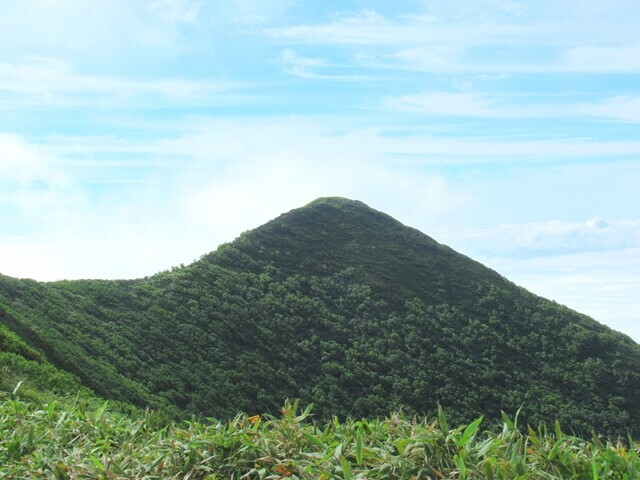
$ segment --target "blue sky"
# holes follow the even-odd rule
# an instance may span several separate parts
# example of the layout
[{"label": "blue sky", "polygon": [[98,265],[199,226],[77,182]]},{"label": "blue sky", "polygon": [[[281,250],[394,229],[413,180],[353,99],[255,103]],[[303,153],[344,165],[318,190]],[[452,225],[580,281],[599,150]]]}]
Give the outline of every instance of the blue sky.
[{"label": "blue sky", "polygon": [[338,195],[362,200],[499,271],[520,285],[585,313],[640,340],[640,35],[640,3],[634,0],[341,1],[241,0],[232,2],[185,0],[27,0],[0,5],[0,273],[37,279],[141,277],[193,260],[242,232],[319,196]]}]

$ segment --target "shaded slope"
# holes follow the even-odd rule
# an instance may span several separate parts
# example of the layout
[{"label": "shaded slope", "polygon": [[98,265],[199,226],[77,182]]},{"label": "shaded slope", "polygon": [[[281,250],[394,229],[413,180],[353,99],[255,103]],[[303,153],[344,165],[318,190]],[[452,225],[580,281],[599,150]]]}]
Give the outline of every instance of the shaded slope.
[{"label": "shaded slope", "polygon": [[226,417],[242,409],[250,412],[276,410],[286,397],[299,397],[305,402],[315,402],[318,415],[383,415],[400,406],[410,412],[431,413],[440,401],[457,421],[468,421],[481,414],[498,418],[500,410],[515,411],[524,401],[526,418],[534,423],[558,419],[577,428],[613,432],[640,431],[640,347],[624,335],[616,333],[585,316],[526,292],[487,268],[362,203],[338,198],[325,198],[281,216],[227,244],[192,265],[141,280],[124,282],[84,281],[43,284],[0,277],[0,304],[14,321],[12,328],[51,361],[70,371],[101,395],[160,407],[168,403],[186,412]]},{"label": "shaded slope", "polygon": [[[117,366],[134,354],[129,350],[123,350],[117,345],[118,337],[110,321],[114,312],[110,311],[103,314],[94,302],[104,300],[107,305],[127,293],[126,282],[79,281],[48,284],[0,276],[0,334],[5,331],[5,342],[0,341],[0,353],[25,372],[20,379],[14,371],[10,378],[21,380],[32,377],[31,372],[40,380],[45,376],[38,371],[49,371],[49,366],[53,366],[71,374],[75,380],[61,380],[55,384],[70,383],[64,393],[71,393],[80,384],[106,397],[142,406],[169,407],[168,401],[154,395],[118,371]],[[41,384],[38,390],[46,390],[46,381],[35,380],[35,384]],[[76,287],[91,288],[81,295],[76,292]],[[14,354],[22,358],[14,359]],[[32,363],[25,364],[22,359]],[[58,373],[51,373],[54,378]],[[113,290],[107,287],[113,285]]]}]

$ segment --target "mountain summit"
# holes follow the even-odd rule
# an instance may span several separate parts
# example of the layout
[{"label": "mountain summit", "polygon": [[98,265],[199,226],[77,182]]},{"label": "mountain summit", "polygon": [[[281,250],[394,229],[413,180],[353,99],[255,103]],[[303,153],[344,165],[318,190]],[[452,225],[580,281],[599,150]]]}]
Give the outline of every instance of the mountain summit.
[{"label": "mountain summit", "polygon": [[318,417],[387,415],[393,409],[432,415],[440,403],[456,421],[468,421],[480,415],[498,419],[501,410],[514,412],[523,404],[523,419],[532,423],[559,421],[577,430],[615,433],[640,432],[640,345],[588,317],[530,293],[487,268],[361,202],[332,197],[319,199],[244,234],[189,266],[134,281],[84,281],[41,283],[0,277],[0,322],[27,345],[35,361],[45,361],[76,375],[82,383],[103,396],[186,414],[231,417],[239,410],[259,412],[276,410],[287,397],[315,403]]},{"label": "mountain summit", "polygon": [[347,268],[353,269],[356,275],[390,301],[396,303],[418,297],[436,302],[446,297],[447,301],[466,301],[469,288],[485,281],[504,282],[502,277],[478,263],[437,242],[419,231],[406,226],[389,216],[371,208],[361,202],[337,197],[318,198],[304,207],[286,213],[262,226],[243,235],[232,245],[244,254],[277,266],[283,272],[289,274],[301,273],[322,276],[335,274]]}]

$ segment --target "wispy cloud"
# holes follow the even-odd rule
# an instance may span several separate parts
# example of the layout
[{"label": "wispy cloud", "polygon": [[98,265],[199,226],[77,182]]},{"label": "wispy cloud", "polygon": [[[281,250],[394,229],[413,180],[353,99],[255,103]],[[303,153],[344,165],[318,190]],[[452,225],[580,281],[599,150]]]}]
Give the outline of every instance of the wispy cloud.
[{"label": "wispy cloud", "polygon": [[427,91],[409,95],[389,96],[382,99],[381,108],[427,115],[440,116],[497,118],[536,118],[563,119],[588,118],[636,123],[640,121],[640,95],[623,95],[585,101],[564,100],[549,104],[549,98],[543,96],[536,102],[533,94],[523,99],[523,95],[487,94],[472,92]]},{"label": "wispy cloud", "polygon": [[545,222],[518,224],[506,224],[460,232],[467,246],[479,254],[486,256],[529,258],[539,256],[640,248],[640,219],[618,220],[608,220],[598,217],[582,222],[568,222],[557,220]]},{"label": "wispy cloud", "polygon": [[557,162],[561,159],[580,159],[599,158],[603,162],[615,156],[640,155],[640,141],[602,141],[594,139],[576,138],[566,138],[555,140],[502,140],[450,139],[420,135],[412,135],[403,138],[403,142],[395,142],[389,139],[381,138],[377,143],[400,163],[408,165],[413,162],[428,163],[434,165],[488,163],[496,164],[503,163],[516,164],[520,162],[544,164]]},{"label": "wispy cloud", "polygon": [[[372,10],[364,10],[359,12],[339,16],[329,23],[299,25],[267,29],[265,33],[269,36],[286,41],[308,44],[324,45],[379,46],[400,46],[437,44],[462,45],[470,45],[481,39],[497,38],[509,32],[516,33],[516,28],[510,25],[469,23],[459,24],[444,24],[432,16],[411,14],[392,19],[386,17]],[[461,35],[465,30],[467,35]]]},{"label": "wispy cloud", "polygon": [[381,79],[376,77],[349,73],[349,70],[354,70],[353,66],[348,66],[330,63],[320,58],[308,58],[299,56],[295,50],[291,49],[285,49],[279,56],[278,61],[283,67],[285,73],[302,78],[347,81],[376,81]]},{"label": "wispy cloud", "polygon": [[418,94],[410,95],[385,97],[382,102],[383,107],[398,110],[417,112],[429,115],[462,116],[468,116],[491,117],[500,116],[498,109],[491,105],[491,100],[481,94],[450,92],[424,92]]},{"label": "wispy cloud", "polygon": [[[47,148],[63,156],[70,154],[99,156],[100,152],[107,154],[148,154],[165,161],[167,155],[179,157],[232,159],[252,159],[265,162],[272,158],[266,152],[274,152],[273,159],[278,159],[278,153],[298,147],[304,151],[310,137],[322,147],[317,150],[321,153],[329,149],[326,155],[338,155],[349,163],[362,159],[372,163],[384,164],[392,168],[419,166],[433,166],[492,164],[504,164],[551,165],[561,160],[577,163],[596,161],[604,165],[640,155],[640,140],[616,140],[578,137],[519,139],[497,137],[493,138],[437,136],[428,129],[405,128],[390,129],[365,117],[348,120],[337,117],[316,118],[301,116],[248,117],[238,120],[204,117],[183,120],[163,126],[159,123],[147,125],[143,123],[140,128],[164,133],[152,139],[128,140],[112,136],[98,137],[59,136],[46,139]],[[367,121],[371,124],[366,127],[360,127]],[[308,138],[299,143],[298,138]]]},{"label": "wispy cloud", "polygon": [[212,10],[211,15],[222,15],[229,21],[236,24],[247,25],[264,25],[282,17],[294,4],[294,0],[236,0],[232,2],[226,2],[222,5],[216,4],[214,9]]},{"label": "wispy cloud", "polygon": [[71,64],[63,60],[47,58],[39,58],[17,63],[0,63],[0,103],[31,105],[101,105],[115,107],[124,103],[129,106],[136,104],[140,105],[158,98],[167,101],[190,103],[198,102],[225,101],[220,94],[240,88],[238,84],[221,80],[202,81],[198,80],[174,78],[166,78],[146,80],[88,75],[76,72]]},{"label": "wispy cloud", "polygon": [[0,17],[0,58],[14,59],[32,55],[51,57],[62,57],[69,61],[91,66],[98,71],[106,65],[118,64],[122,67],[138,64],[150,65],[146,61],[150,53],[164,52],[165,56],[170,57],[183,46],[182,35],[172,22],[167,22],[166,18],[173,16],[175,20],[189,16],[189,0],[177,0],[173,2],[150,2],[139,0],[127,2],[106,0],[93,0],[90,8],[81,0],[34,0],[30,2],[12,2],[3,6],[3,13]]},{"label": "wispy cloud", "polygon": [[[606,32],[596,26],[591,18],[583,18],[569,27],[552,16],[528,18],[528,9],[516,2],[481,2],[474,8],[462,9],[457,3],[448,15],[443,5],[433,9],[439,14],[421,14],[401,15],[394,18],[386,17],[372,10],[366,10],[337,17],[328,23],[295,25],[269,29],[264,33],[282,42],[324,46],[337,46],[354,49],[354,58],[360,59],[362,68],[405,69],[430,72],[488,73],[599,72],[640,72],[638,35],[630,35],[633,29],[623,22],[619,32]],[[537,49],[536,58],[526,54],[533,48]],[[620,8],[614,10],[623,18],[627,12]],[[478,14],[469,14],[477,10]]]},{"label": "wispy cloud", "polygon": [[619,95],[597,102],[587,103],[583,103],[575,107],[575,113],[578,115],[583,115],[595,118],[613,119],[627,122],[640,123],[640,95]]},{"label": "wispy cloud", "polygon": [[459,0],[455,2],[451,2],[446,0],[432,0],[422,3],[425,13],[442,20],[455,21],[474,19],[481,21],[498,18],[521,18],[528,9],[526,5],[519,1],[505,0]]},{"label": "wispy cloud", "polygon": [[25,142],[19,136],[0,133],[0,185],[4,185],[1,193],[6,194],[15,188],[24,188],[32,184],[47,185],[63,185],[67,182],[65,176],[53,168],[51,155],[46,150]]},{"label": "wispy cloud", "polygon": [[315,74],[315,69],[328,66],[328,63],[321,59],[317,58],[306,58],[300,57],[293,49],[287,49],[282,51],[279,58],[279,62],[283,65],[285,72],[292,75],[303,77],[320,77],[316,72]]},{"label": "wispy cloud", "polygon": [[[67,172],[56,167],[56,157],[41,146],[31,144],[18,136],[0,133],[0,210],[5,227],[0,233],[0,245],[12,242],[12,238],[28,236],[41,229],[46,230],[50,225],[58,222],[68,208],[79,207],[83,202],[77,191],[73,189],[72,181]],[[8,256],[7,258],[0,258],[0,264],[7,263],[15,264]]]},{"label": "wispy cloud", "polygon": [[640,42],[636,41],[630,43],[614,45],[604,44],[605,45],[591,44],[587,44],[566,49],[562,54],[557,67],[560,70],[580,72],[611,72],[615,73],[636,72],[640,72]]},{"label": "wispy cloud", "polygon": [[203,2],[200,0],[152,0],[147,7],[156,13],[166,20],[175,23],[192,23],[198,20]]}]

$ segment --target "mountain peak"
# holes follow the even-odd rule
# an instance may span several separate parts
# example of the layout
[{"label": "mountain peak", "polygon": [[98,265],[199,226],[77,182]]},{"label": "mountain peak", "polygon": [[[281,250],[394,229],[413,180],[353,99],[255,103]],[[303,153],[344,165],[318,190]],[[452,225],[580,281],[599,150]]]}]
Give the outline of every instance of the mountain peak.
[{"label": "mountain peak", "polygon": [[316,199],[304,206],[293,210],[278,217],[276,221],[280,219],[298,215],[316,215],[318,220],[326,221],[330,221],[332,217],[337,220],[348,223],[355,222],[371,222],[382,221],[395,227],[408,228],[390,216],[369,206],[362,201],[336,196],[330,196],[326,197],[320,197]]},{"label": "mountain peak", "polygon": [[340,214],[347,215],[351,214],[362,215],[371,215],[380,218],[384,218],[388,221],[390,220],[396,223],[400,223],[391,217],[371,207],[359,200],[349,199],[344,197],[334,196],[328,197],[320,197],[302,207],[288,213],[299,211],[316,211],[324,209],[325,213],[333,212],[333,214]]},{"label": "mountain peak", "polygon": [[330,196],[326,197],[320,197],[314,200],[302,208],[317,206],[315,205],[328,205],[339,208],[348,207],[359,207],[370,208],[364,203],[358,200],[349,199],[344,197],[336,196]]},{"label": "mountain peak", "polygon": [[481,415],[493,420],[525,403],[525,422],[558,421],[585,431],[640,432],[640,406],[636,400],[640,386],[640,347],[629,338],[613,332],[589,318],[524,291],[495,272],[359,201],[325,196],[254,229],[190,266],[133,282],[78,281],[41,284],[0,277],[0,323],[57,366],[77,375],[87,386],[108,397],[144,405],[179,408],[187,414],[233,417],[238,409],[254,412],[276,410],[288,396],[315,403],[317,418],[331,418],[335,415],[380,416],[400,407],[411,413],[433,413],[441,403],[457,421],[469,421]]},{"label": "mountain peak", "polygon": [[[224,258],[215,253],[209,258],[233,270],[246,269],[247,265],[269,263],[284,275],[300,274],[323,277],[339,274],[347,269],[354,272],[357,277],[363,279],[383,297],[396,304],[416,298],[429,298],[436,302],[452,301],[456,297],[463,301],[466,289],[476,289],[477,285],[493,282],[503,283],[507,281],[495,272],[441,244],[425,234],[405,225],[388,215],[372,208],[360,201],[337,197],[321,197],[300,208],[292,210],[253,230],[246,232],[230,245],[240,254],[230,257],[225,249]],[[446,285],[455,285],[456,289],[442,289]]]}]

